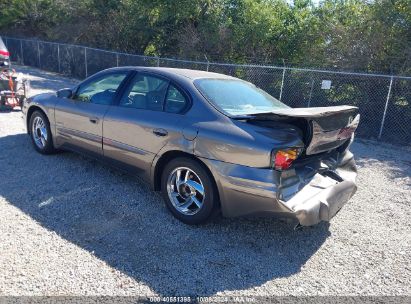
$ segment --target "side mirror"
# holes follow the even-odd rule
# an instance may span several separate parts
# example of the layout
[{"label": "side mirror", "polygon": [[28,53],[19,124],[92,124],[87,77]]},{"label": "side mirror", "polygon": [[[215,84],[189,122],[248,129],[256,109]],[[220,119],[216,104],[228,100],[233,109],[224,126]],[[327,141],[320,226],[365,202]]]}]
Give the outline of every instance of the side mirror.
[{"label": "side mirror", "polygon": [[56,97],[63,98],[68,98],[72,97],[73,91],[71,89],[67,88],[63,89],[60,89],[62,90],[57,91],[56,95],[58,96]]}]

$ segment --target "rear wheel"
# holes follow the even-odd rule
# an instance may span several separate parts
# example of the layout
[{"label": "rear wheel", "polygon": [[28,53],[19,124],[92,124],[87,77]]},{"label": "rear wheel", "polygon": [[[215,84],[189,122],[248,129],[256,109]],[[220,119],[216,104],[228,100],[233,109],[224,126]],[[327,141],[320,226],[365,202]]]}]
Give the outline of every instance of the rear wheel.
[{"label": "rear wheel", "polygon": [[39,152],[43,154],[50,154],[55,152],[53,144],[50,126],[49,122],[47,118],[43,112],[39,111],[35,111],[31,116],[29,125],[31,138],[35,149]]},{"label": "rear wheel", "polygon": [[203,167],[200,163],[189,158],[177,158],[170,161],[166,166],[162,175],[162,192],[168,208],[176,218],[185,223],[193,225],[204,223],[216,214],[218,205],[218,196],[210,175]]}]

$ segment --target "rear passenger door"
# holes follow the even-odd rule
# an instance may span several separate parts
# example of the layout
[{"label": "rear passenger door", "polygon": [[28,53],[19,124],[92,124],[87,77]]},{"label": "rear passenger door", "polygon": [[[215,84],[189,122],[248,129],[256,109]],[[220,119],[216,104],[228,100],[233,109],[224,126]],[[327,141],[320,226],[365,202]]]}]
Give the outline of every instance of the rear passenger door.
[{"label": "rear passenger door", "polygon": [[109,107],[104,119],[103,144],[104,156],[139,169],[142,176],[148,178],[152,162],[156,154],[169,142],[181,136],[180,123],[183,117],[182,113],[189,105],[189,98],[182,90],[165,78],[153,74],[143,73],[137,73],[125,90],[118,104]]}]

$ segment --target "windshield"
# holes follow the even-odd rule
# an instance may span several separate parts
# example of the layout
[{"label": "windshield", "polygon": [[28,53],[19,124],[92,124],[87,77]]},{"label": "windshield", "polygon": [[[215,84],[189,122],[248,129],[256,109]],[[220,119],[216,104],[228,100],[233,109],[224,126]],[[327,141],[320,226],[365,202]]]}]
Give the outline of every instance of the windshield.
[{"label": "windshield", "polygon": [[289,108],[289,107],[259,88],[252,84],[238,79],[199,79],[194,82],[198,90],[211,102],[216,106],[228,114],[234,116],[270,112],[279,109]]}]

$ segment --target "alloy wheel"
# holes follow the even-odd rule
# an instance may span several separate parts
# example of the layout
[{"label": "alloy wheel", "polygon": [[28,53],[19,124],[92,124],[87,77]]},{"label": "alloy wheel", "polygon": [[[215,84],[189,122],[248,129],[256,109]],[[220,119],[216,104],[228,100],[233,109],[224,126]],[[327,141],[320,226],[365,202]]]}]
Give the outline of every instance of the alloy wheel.
[{"label": "alloy wheel", "polygon": [[200,211],[203,205],[205,197],[205,190],[202,182],[198,175],[191,169],[186,167],[178,167],[171,172],[167,181],[167,189],[168,195],[172,204],[177,211],[185,215],[193,215]]},{"label": "alloy wheel", "polygon": [[34,141],[36,145],[39,149],[44,149],[47,143],[48,138],[47,129],[46,125],[44,121],[41,117],[38,116],[34,118],[32,126],[32,134]]}]

